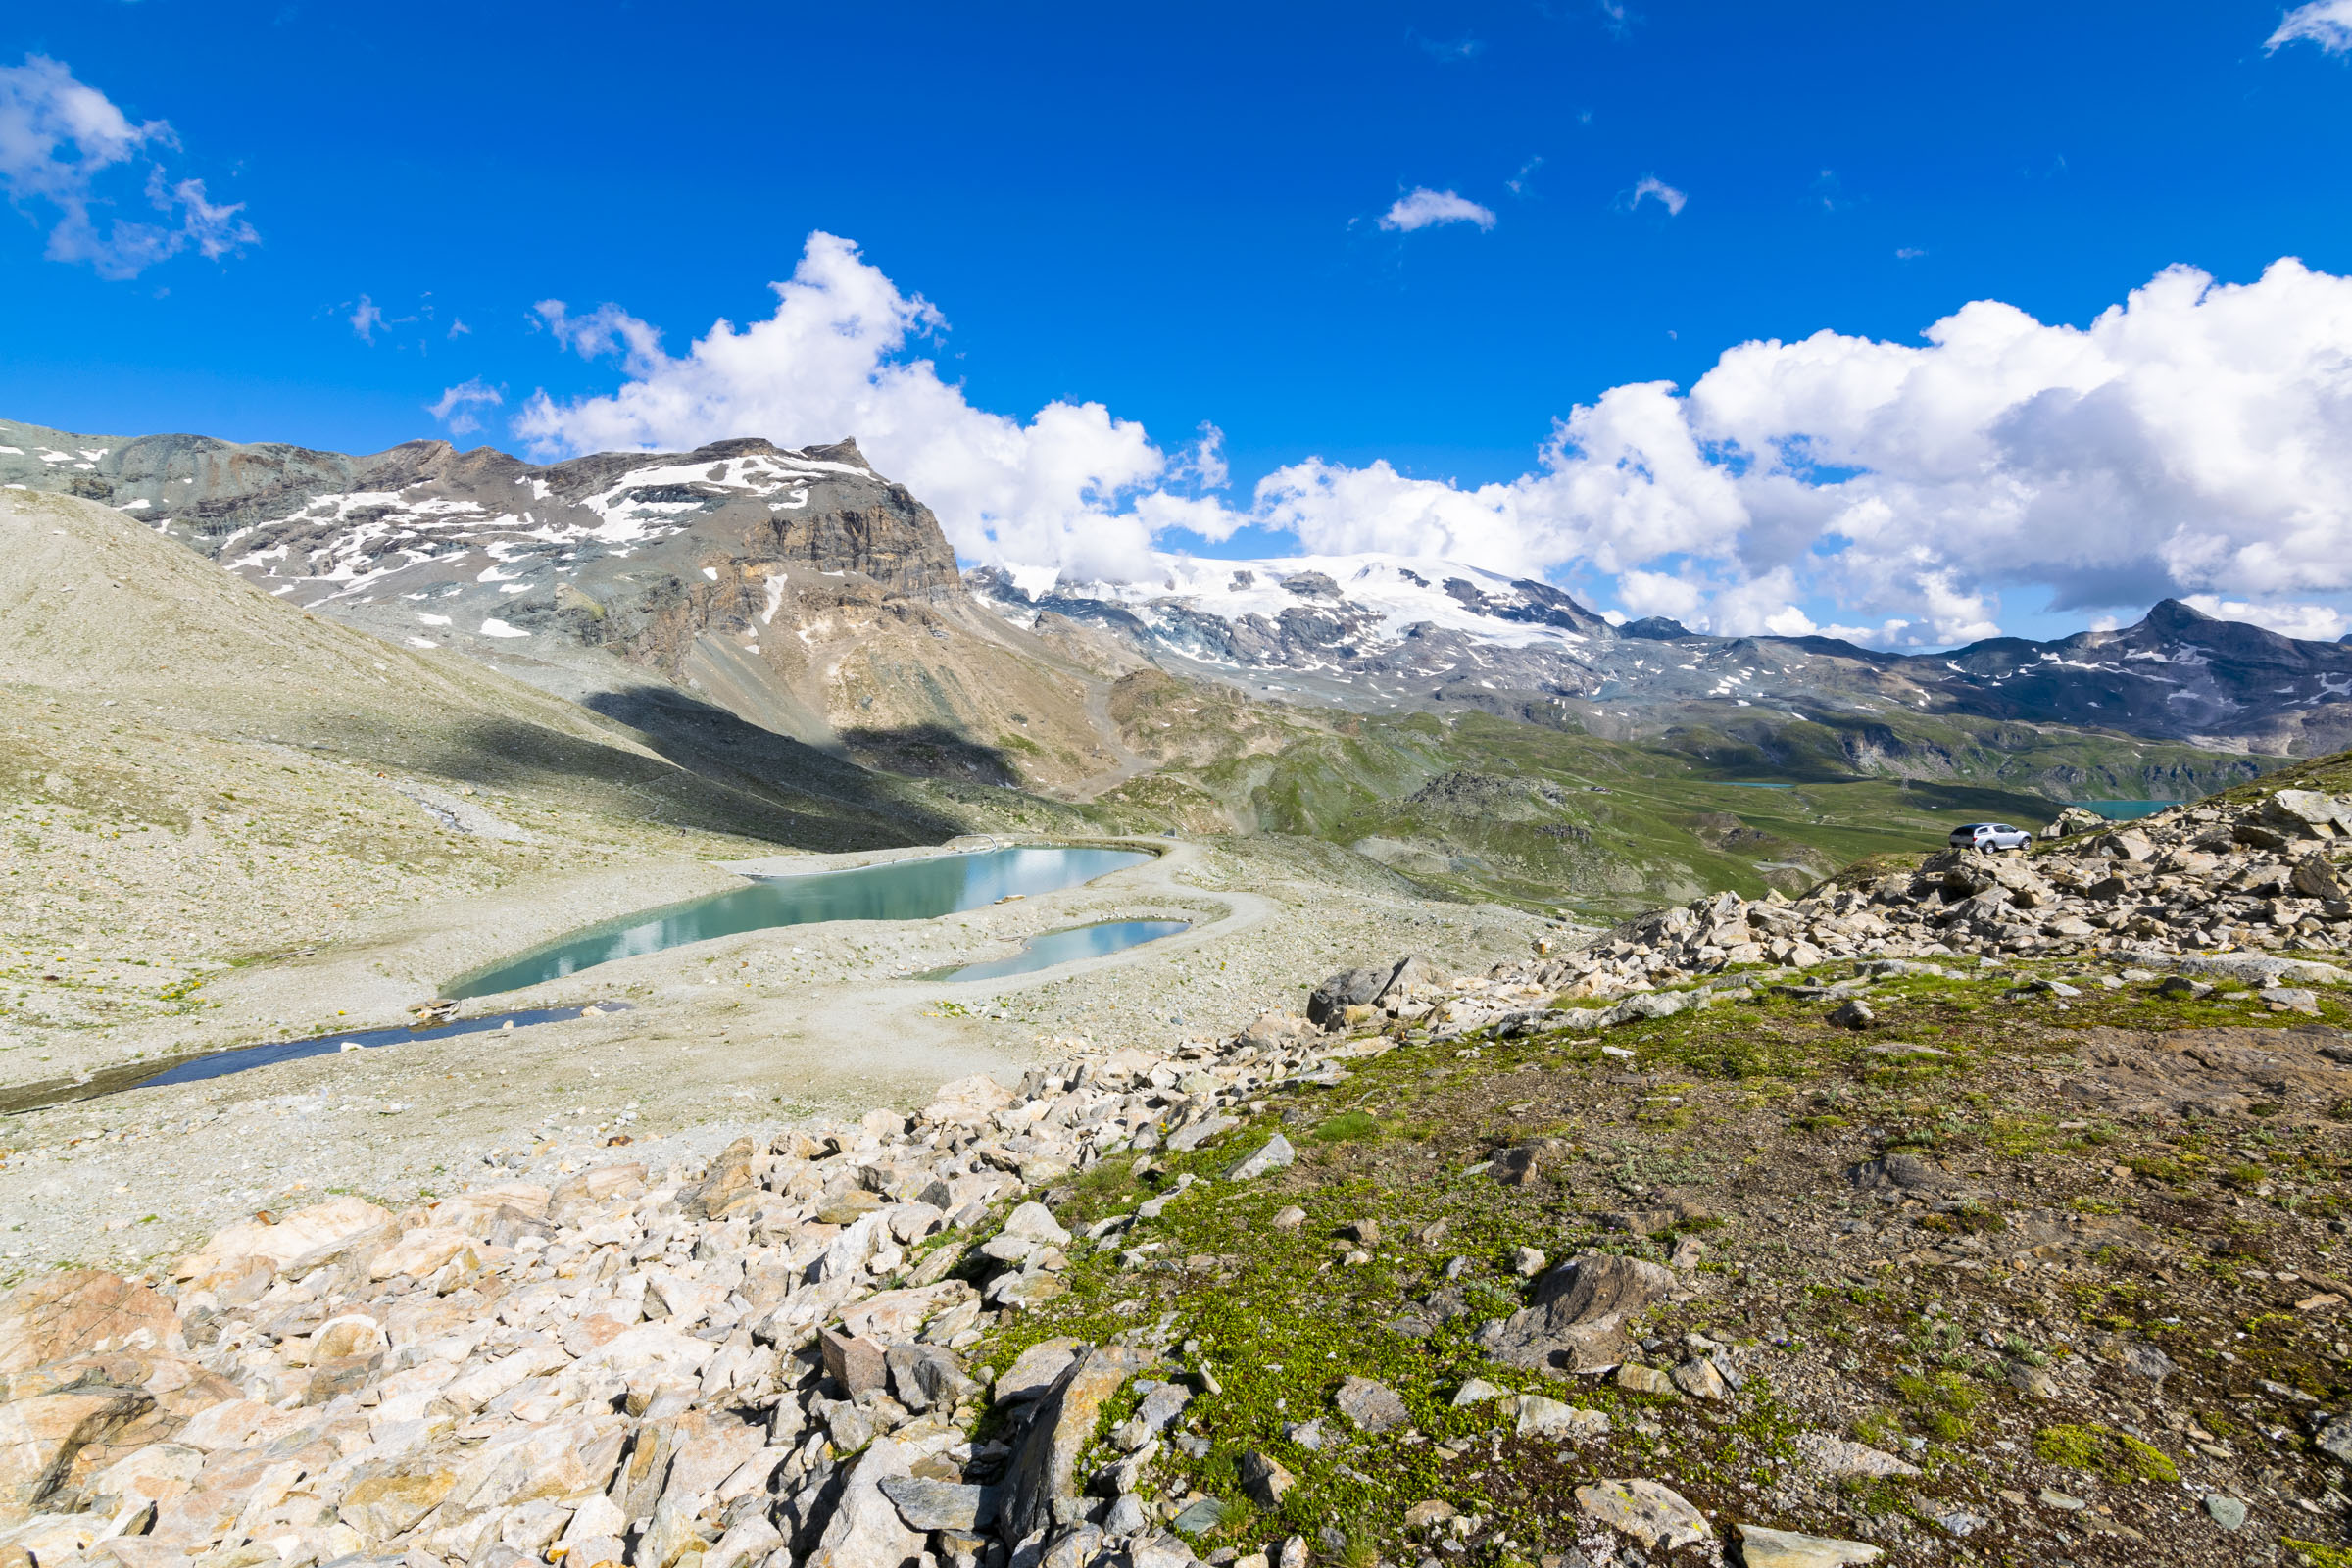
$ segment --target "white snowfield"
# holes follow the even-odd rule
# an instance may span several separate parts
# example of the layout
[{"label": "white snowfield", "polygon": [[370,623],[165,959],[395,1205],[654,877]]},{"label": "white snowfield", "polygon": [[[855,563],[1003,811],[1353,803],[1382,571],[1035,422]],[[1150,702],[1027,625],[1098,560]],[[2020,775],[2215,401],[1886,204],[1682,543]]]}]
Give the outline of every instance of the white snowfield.
[{"label": "white snowfield", "polygon": [[[519,475],[514,484],[527,492],[528,504],[519,512],[494,512],[479,501],[446,496],[429,483],[399,491],[366,490],[319,495],[286,516],[240,528],[222,543],[222,564],[246,576],[330,587],[329,599],[362,598],[395,585],[390,580],[430,562],[486,583],[514,583],[501,592],[527,591],[521,577],[547,570],[564,577],[578,569],[573,550],[596,546],[620,556],[677,533],[714,501],[738,497],[765,502],[772,513],[807,508],[810,483],[829,478],[877,479],[871,470],[853,464],[775,453],[754,453],[714,462],[659,462],[627,469],[604,488],[573,503],[560,499],[539,476]],[[305,535],[298,544],[287,537],[297,528]]]},{"label": "white snowfield", "polygon": [[1011,568],[1015,585],[1034,600],[1047,592],[1118,604],[1149,623],[1157,623],[1165,607],[1177,606],[1231,621],[1252,614],[1276,621],[1287,611],[1336,607],[1330,598],[1298,593],[1283,586],[1286,580],[1312,572],[1332,579],[1347,606],[1378,616],[1368,633],[1380,642],[1399,642],[1413,626],[1427,624],[1476,637],[1480,641],[1512,648],[1545,645],[1567,650],[1582,650],[1592,639],[1568,628],[1515,619],[1476,608],[1446,589],[1449,581],[1461,581],[1499,608],[1514,608],[1531,602],[1506,574],[1441,559],[1366,554],[1233,561],[1160,555],[1152,576],[1132,582],[1055,582],[1052,568]]}]

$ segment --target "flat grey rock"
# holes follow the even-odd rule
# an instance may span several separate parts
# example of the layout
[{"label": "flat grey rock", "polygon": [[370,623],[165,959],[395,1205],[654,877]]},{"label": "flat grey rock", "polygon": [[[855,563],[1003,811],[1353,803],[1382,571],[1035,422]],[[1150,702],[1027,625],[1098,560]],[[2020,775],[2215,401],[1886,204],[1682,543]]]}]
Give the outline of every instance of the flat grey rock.
[{"label": "flat grey rock", "polygon": [[977,1531],[995,1523],[999,1499],[994,1488],[904,1475],[894,1475],[881,1479],[880,1490],[909,1528],[926,1532],[941,1530]]}]

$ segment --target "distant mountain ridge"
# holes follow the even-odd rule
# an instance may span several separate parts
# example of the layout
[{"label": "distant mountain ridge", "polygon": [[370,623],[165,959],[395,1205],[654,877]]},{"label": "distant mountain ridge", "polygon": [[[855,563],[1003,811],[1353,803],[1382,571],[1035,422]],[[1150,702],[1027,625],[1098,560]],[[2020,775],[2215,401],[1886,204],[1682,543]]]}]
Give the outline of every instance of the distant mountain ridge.
[{"label": "distant mountain ridge", "polygon": [[1161,556],[1146,581],[1070,584],[1046,571],[959,567],[938,521],[914,495],[872,469],[852,440],[795,450],[745,437],[679,454],[607,453],[537,466],[495,450],[420,440],[364,457],[184,435],[91,437],[0,420],[0,484],[73,494],[116,508],[287,600],[412,647],[447,647],[640,723],[648,675],[755,726],[890,768],[985,782],[1085,788],[1127,765],[1102,684],[1144,662],[1276,700],[1377,713],[1468,709],[1632,741],[1701,727],[1738,739],[1811,717],[1847,724],[1884,712],[2022,721],[2275,755],[2315,755],[2352,745],[2352,644],[2297,640],[2164,601],[2133,626],[2041,642],[2001,637],[1939,655],[1886,654],[1825,637],[1710,637],[1659,616],[1616,626],[1553,585],[1445,561],[1375,554],[1249,562]]},{"label": "distant mountain ridge", "polygon": [[1711,637],[1658,616],[1616,626],[1550,585],[1438,560],[1366,555],[1248,562],[1164,557],[1150,580],[1125,584],[1043,582],[992,567],[964,574],[975,595],[1019,625],[1051,616],[1098,626],[1184,671],[1232,680],[1259,693],[1385,710],[1467,705],[1545,722],[1569,717],[1600,732],[1637,736],[1701,717],[1737,721],[1743,708],[1851,715],[1890,710],[2078,726],[2278,755],[2321,755],[2352,744],[2352,644],[2299,640],[2165,600],[2134,625],[2042,642],[1998,637],[1936,655],[1895,655],[1826,637]]},{"label": "distant mountain ridge", "polygon": [[0,420],[0,483],[64,492],[110,505],[288,601],[413,648],[449,647],[634,723],[654,722],[648,703],[670,709],[673,723],[708,725],[644,679],[649,674],[758,727],[897,770],[1003,784],[1016,777],[1006,754],[1019,749],[1048,779],[1077,778],[1114,766],[1086,714],[1087,690],[1050,653],[973,605],[937,518],[903,487],[874,472],[853,441],[791,451],[755,438],[718,441],[685,454],[609,453],[536,466],[495,450],[420,440],[364,457],[183,435],[90,437]]}]

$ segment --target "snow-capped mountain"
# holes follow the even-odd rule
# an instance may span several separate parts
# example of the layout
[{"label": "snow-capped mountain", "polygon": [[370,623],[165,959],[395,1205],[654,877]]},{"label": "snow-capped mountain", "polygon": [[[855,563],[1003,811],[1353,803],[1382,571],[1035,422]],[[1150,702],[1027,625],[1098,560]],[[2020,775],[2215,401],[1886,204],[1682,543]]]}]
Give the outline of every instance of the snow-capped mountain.
[{"label": "snow-capped mountain", "polygon": [[1931,656],[1881,653],[1830,638],[1711,638],[1660,617],[1615,626],[1551,585],[1437,560],[1366,555],[1237,562],[1162,557],[1149,577],[1130,583],[1065,583],[1044,573],[985,569],[965,574],[975,595],[1018,625],[1056,615],[1108,629],[1155,659],[1271,695],[1375,709],[1476,706],[1537,719],[1569,717],[1604,733],[1642,733],[1707,713],[1726,720],[1748,709],[1804,718],[1897,710],[2052,722],[2280,753],[2325,752],[2352,741],[2352,645],[2295,640],[2166,600],[2134,626],[2042,642],[2000,638]]},{"label": "snow-capped mountain", "polygon": [[872,471],[853,442],[791,451],[755,438],[718,442],[686,454],[605,453],[549,465],[425,440],[366,457],[173,434],[122,440],[0,421],[0,484],[70,492],[107,503],[294,602],[413,646],[449,646],[589,702],[611,686],[610,657],[658,674],[760,727],[902,766],[1010,780],[1017,751],[1023,776],[1082,779],[1109,765],[1086,689],[1102,672],[1061,636],[1075,621],[1112,634],[1145,660],[1270,697],[1366,710],[1471,708],[1633,738],[1693,722],[1721,728],[1899,711],[2033,720],[2276,753],[2310,754],[2352,744],[2352,645],[2299,641],[2165,601],[2136,625],[2041,643],[1999,638],[1941,655],[1888,655],[1827,638],[1715,638],[1659,618],[1615,626],[1554,586],[1451,562],[1384,555],[1224,561],[1169,556],[1133,583],[1062,583],[1053,572],[982,567],[962,574],[932,514],[903,487]]},{"label": "snow-capped mountain", "polygon": [[927,507],[868,466],[853,441],[791,451],[755,438],[721,441],[685,454],[610,453],[537,466],[494,450],[422,440],[365,457],[174,434],[130,439],[78,435],[0,421],[0,483],[75,493],[113,506],[285,599],[411,647],[447,647],[633,721],[717,734],[725,717],[899,769],[1009,783],[999,736],[1025,736],[1071,777],[1099,766],[1083,690],[1042,681],[1018,635],[975,607],[960,584],[954,552]]}]

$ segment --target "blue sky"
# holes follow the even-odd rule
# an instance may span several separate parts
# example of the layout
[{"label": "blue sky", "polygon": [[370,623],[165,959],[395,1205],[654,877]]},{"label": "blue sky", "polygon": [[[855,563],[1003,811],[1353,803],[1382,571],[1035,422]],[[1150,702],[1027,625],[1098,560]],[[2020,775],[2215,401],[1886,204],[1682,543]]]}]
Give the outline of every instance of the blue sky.
[{"label": "blue sky", "polygon": [[[2304,451],[2345,431],[2311,348],[2349,347],[2337,274],[2352,270],[2352,6],[2254,4],[1766,8],[1671,2],[1316,7],[252,6],[143,0],[19,10],[0,44],[21,110],[63,78],[105,98],[140,132],[111,160],[0,123],[0,161],[19,214],[0,218],[9,351],[0,361],[0,413],[68,429],[131,434],[166,428],[366,451],[475,421],[460,440],[567,451],[616,432],[659,442],[749,420],[788,443],[858,433],[812,422],[867,410],[856,385],[802,397],[797,363],[765,366],[760,389],[693,378],[699,415],[652,420],[602,401],[630,386],[676,387],[713,320],[762,321],[819,232],[854,244],[858,275],[934,310],[873,345],[864,382],[928,359],[942,387],[874,416],[965,553],[1118,572],[1147,545],[1229,554],[1315,546],[1442,551],[1547,575],[1609,606],[1737,629],[1833,627],[1897,644],[2071,628],[2175,591],[2307,632],[2344,629],[2348,473],[2314,458],[2293,495],[2250,492],[2267,441]],[[1886,419],[1936,420],[1914,398],[1834,432],[1747,393],[1682,399],[1737,344],[1819,333],[1907,346],[1974,299],[2077,329],[2179,265],[2260,294],[2178,302],[2102,348],[2104,370],[2044,375],[2084,410],[2068,420],[2028,383],[1969,430],[2000,446],[1998,494],[1891,459]],[[2204,360],[2128,338],[2212,338],[2303,409],[2129,500],[2136,461],[2100,445],[2097,386],[2129,412],[2140,450],[2207,421],[2176,400]],[[1004,472],[968,473],[923,444],[921,409],[1009,421],[1020,452]],[[572,352],[621,340],[566,328],[606,302],[661,332],[661,358]],[[1102,426],[1054,436],[1039,411],[1093,403]],[[153,224],[143,257],[106,249],[114,218]],[[2039,501],[1928,556],[2014,499],[2022,473]],[[95,220],[89,245],[53,238],[79,200]],[[2082,507],[2096,514],[2071,552],[2047,541]],[[810,284],[838,312],[850,262]],[[1664,381],[1668,402],[1604,393]],[[2309,271],[2257,282],[2283,256]],[[468,383],[503,401],[443,401]]]}]

